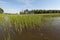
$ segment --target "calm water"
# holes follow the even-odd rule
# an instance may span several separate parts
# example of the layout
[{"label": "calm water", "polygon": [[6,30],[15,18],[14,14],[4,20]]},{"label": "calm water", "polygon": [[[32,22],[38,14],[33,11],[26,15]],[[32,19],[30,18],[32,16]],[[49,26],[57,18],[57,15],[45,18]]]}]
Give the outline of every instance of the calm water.
[{"label": "calm water", "polygon": [[[21,31],[23,32],[16,31],[14,27],[11,28],[7,26],[7,27],[6,31],[2,26],[0,23],[0,40],[60,40],[60,17],[54,17],[50,19],[52,20],[50,21],[49,19],[50,22],[47,21],[43,23],[42,28],[41,26],[39,30],[38,31],[38,26],[36,29],[26,30]],[[6,20],[5,21],[7,22],[8,18],[9,17],[5,17]],[[4,32],[4,30],[5,30],[5,31]],[[7,18],[7,19],[6,19],[6,18]]]}]

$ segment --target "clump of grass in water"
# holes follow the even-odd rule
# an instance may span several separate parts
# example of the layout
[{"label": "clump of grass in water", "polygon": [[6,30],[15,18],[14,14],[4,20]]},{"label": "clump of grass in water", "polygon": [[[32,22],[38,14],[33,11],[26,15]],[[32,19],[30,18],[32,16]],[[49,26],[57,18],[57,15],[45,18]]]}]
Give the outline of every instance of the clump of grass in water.
[{"label": "clump of grass in water", "polygon": [[16,31],[21,31],[21,32],[25,29],[27,32],[29,29],[33,29],[40,28],[41,24],[44,23],[47,19],[44,18],[46,17],[39,15],[22,15],[20,16],[16,15],[14,16],[10,16],[9,21],[10,25],[16,29]]},{"label": "clump of grass in water", "polygon": [[[46,20],[44,16],[42,15],[10,15],[8,16],[7,14],[8,20],[8,25],[6,28],[6,25],[7,25],[4,18],[6,16],[0,16],[1,20],[0,18],[0,21],[3,25],[4,29],[6,29],[5,33],[6,31],[8,35],[8,39],[10,40],[11,32],[13,33],[11,34],[14,34],[18,32],[19,33],[24,32],[22,31],[26,31],[27,33],[27,31],[36,30],[40,30],[41,26],[41,24],[43,24]],[[7,28],[7,27],[10,28],[8,30]]]}]

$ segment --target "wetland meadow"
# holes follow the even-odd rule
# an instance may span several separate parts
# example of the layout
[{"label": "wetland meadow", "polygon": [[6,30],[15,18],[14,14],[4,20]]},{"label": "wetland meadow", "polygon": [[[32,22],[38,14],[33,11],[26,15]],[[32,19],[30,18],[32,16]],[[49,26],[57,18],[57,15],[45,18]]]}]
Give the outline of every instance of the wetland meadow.
[{"label": "wetland meadow", "polygon": [[18,14],[16,15],[12,15],[4,14],[0,14],[0,40],[60,40],[60,14],[27,14],[21,15],[23,14],[19,15]]}]

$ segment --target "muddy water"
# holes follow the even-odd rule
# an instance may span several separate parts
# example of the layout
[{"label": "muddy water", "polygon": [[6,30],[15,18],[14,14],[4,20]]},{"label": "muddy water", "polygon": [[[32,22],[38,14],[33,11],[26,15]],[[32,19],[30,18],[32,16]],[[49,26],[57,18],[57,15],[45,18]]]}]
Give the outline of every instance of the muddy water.
[{"label": "muddy water", "polygon": [[[29,29],[27,31],[25,27],[25,30],[24,28],[22,32],[18,31],[16,31],[16,30],[13,26],[11,29],[8,25],[6,29],[3,28],[1,24],[0,25],[0,40],[60,40],[60,17],[52,17],[54,18],[50,18],[52,19],[48,21],[48,20],[43,23],[42,24],[42,25],[38,27],[38,26],[37,24],[36,29]],[[6,23],[8,21],[8,17],[5,17],[6,21],[5,19]],[[7,19],[6,20],[6,18],[7,18]]]}]

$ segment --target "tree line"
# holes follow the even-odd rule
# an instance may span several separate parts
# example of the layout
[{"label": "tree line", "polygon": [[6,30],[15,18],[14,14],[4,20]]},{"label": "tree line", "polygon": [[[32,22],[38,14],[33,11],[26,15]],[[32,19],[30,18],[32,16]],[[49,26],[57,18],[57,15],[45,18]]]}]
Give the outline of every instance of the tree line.
[{"label": "tree line", "polygon": [[60,10],[30,10],[26,9],[26,10],[20,12],[20,14],[40,14],[51,13],[60,13]]},{"label": "tree line", "polygon": [[[60,10],[40,10],[42,9],[38,10],[29,10],[28,9],[18,12],[21,14],[42,14],[51,13],[49,14],[54,13],[60,13]],[[4,11],[1,7],[0,10],[0,14],[4,13]]]}]

